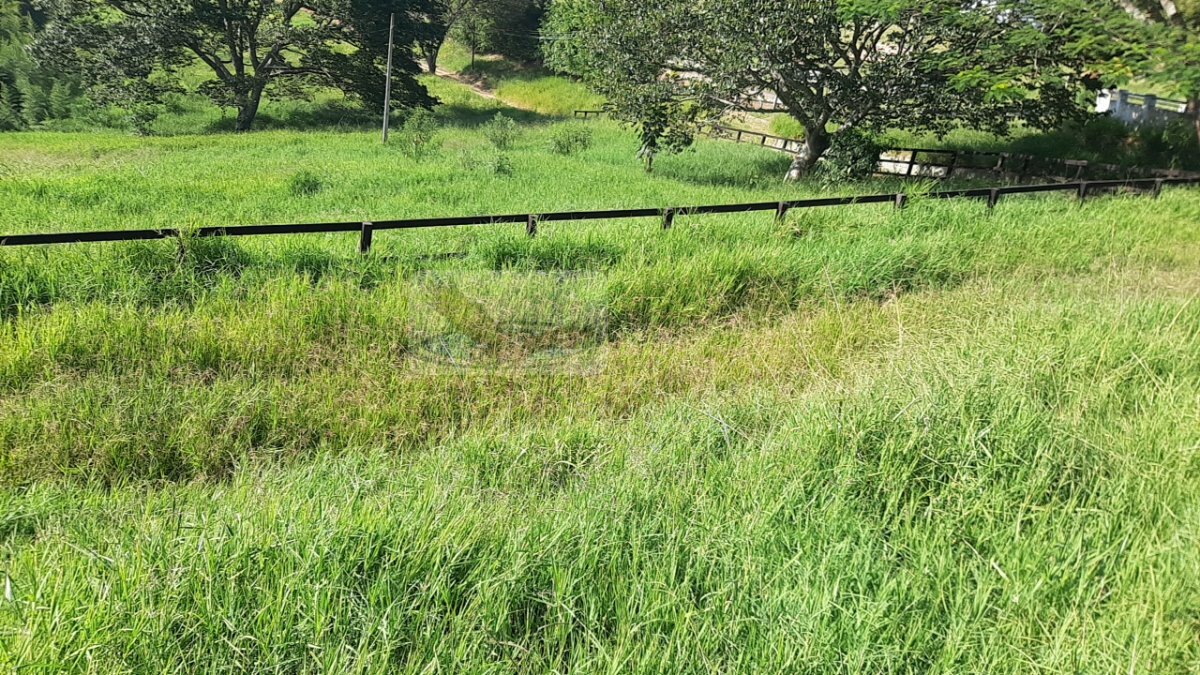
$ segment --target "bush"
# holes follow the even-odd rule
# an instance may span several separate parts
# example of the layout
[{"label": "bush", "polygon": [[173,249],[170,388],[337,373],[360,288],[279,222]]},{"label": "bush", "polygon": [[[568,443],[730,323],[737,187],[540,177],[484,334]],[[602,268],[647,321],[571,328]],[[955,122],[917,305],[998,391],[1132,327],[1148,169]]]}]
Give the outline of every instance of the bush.
[{"label": "bush", "polygon": [[518,128],[516,122],[502,113],[497,113],[495,117],[483,127],[484,134],[497,149],[503,151],[511,148],[518,134]]},{"label": "bush", "polygon": [[485,165],[489,171],[497,175],[504,176],[509,176],[514,173],[515,167],[510,157],[504,153],[496,153],[485,160]]},{"label": "bush", "polygon": [[419,160],[433,152],[436,148],[436,135],[439,129],[437,118],[430,110],[422,108],[416,108],[408,115],[400,131],[396,136],[396,142],[401,151],[408,157]]},{"label": "bush", "polygon": [[854,180],[871,176],[877,170],[879,157],[883,148],[874,137],[860,131],[847,131],[835,135],[821,165],[822,172],[828,177],[835,180]]},{"label": "bush", "polygon": [[562,155],[571,155],[592,147],[593,133],[589,127],[577,124],[556,126],[551,133],[551,149],[554,153]]},{"label": "bush", "polygon": [[1197,138],[1196,128],[1192,119],[1177,119],[1166,126],[1163,130],[1163,139],[1170,152],[1172,165],[1190,168],[1200,167],[1200,142]]},{"label": "bush", "polygon": [[308,170],[302,170],[291,177],[289,181],[289,190],[292,195],[299,197],[311,196],[320,192],[324,186],[323,182],[319,176]]},{"label": "bush", "polygon": [[1095,117],[1085,122],[1081,128],[1081,135],[1084,148],[1088,151],[1094,152],[1103,157],[1114,157],[1120,154],[1124,146],[1129,140],[1130,130],[1124,123],[1113,117],[1105,115]]}]

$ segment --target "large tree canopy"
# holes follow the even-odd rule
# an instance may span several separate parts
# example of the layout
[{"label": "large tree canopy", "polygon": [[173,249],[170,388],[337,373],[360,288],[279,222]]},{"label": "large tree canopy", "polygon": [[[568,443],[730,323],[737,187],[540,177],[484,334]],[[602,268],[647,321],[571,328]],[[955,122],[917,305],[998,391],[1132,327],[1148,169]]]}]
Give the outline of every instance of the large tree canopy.
[{"label": "large tree canopy", "polygon": [[1132,19],[1148,28],[1148,49],[1129,49],[1130,53],[1145,55],[1145,63],[1136,69],[1150,78],[1176,91],[1188,99],[1188,108],[1193,116],[1198,142],[1200,142],[1200,0],[1114,0]]},{"label": "large tree canopy", "polygon": [[697,125],[731,110],[768,110],[790,114],[807,129],[804,147],[788,175],[794,178],[808,171],[838,136],[890,126],[940,130],[957,123],[1003,132],[1015,118],[1037,126],[1055,125],[1082,112],[1080,64],[1062,50],[1057,35],[1040,20],[1037,3],[1018,0],[694,0],[560,0],[553,4],[547,26],[549,64],[579,75],[608,98],[613,114],[642,128],[644,154],[688,143]]},{"label": "large tree canopy", "polygon": [[417,66],[404,47],[414,41],[416,19],[409,15],[424,10],[424,0],[395,0],[385,3],[351,0],[53,0],[51,21],[39,43],[39,57],[60,72],[79,72],[94,85],[89,94],[103,102],[135,103],[156,100],[177,81],[177,72],[201,62],[213,74],[202,90],[220,105],[237,108],[237,130],[251,129],[265,90],[305,79],[371,97],[382,81],[382,44],[386,44],[386,12],[381,24],[376,10],[383,5],[398,13],[400,46],[393,89],[400,105],[428,102],[428,95],[415,78]]},{"label": "large tree canopy", "polygon": [[1087,62],[1097,77],[1110,84],[1132,80],[1147,81],[1164,90],[1186,98],[1194,118],[1195,132],[1200,143],[1200,0],[1039,0],[1038,12],[1043,22],[1065,42],[1064,52]]}]

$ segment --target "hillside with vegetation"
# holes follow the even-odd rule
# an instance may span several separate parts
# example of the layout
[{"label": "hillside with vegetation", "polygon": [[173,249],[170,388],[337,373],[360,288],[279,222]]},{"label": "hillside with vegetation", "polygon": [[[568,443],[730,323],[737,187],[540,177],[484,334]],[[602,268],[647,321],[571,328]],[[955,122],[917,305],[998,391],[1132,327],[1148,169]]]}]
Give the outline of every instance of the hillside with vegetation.
[{"label": "hillside with vegetation", "polygon": [[[0,671],[22,672],[957,673],[1101,672],[1194,673],[1200,662],[1200,189],[1183,186],[1147,193],[1006,195],[992,210],[980,199],[933,200],[931,192],[979,183],[846,174],[842,141],[799,177],[790,154],[698,136],[643,81],[595,87],[596,70],[563,74],[537,57],[573,37],[561,24],[626,5],[578,0],[570,17],[540,2],[402,1],[402,85],[385,145],[374,95],[388,6],[332,5],[350,19],[333,26],[308,9],[296,38],[340,36],[304,54],[371,77],[270,83],[247,132],[209,65],[161,57],[136,101],[85,86],[38,51],[56,16],[0,0]],[[908,195],[906,209],[883,203],[772,212],[641,218],[540,223],[532,238],[523,222],[376,232],[370,253],[360,254],[358,233],[201,238],[198,228],[761,202],[898,191]],[[1111,131],[1087,118],[1058,125],[1015,124],[1003,133],[955,117],[938,126],[877,127],[864,141],[1079,153],[1137,163],[1153,156],[1181,167],[1191,145],[1153,146],[1154,131]],[[179,228],[169,240],[6,246],[9,234]],[[1122,23],[1121,40],[1168,35],[1188,14]],[[731,120],[807,133],[794,115],[730,112]],[[573,110],[605,105],[612,117],[576,121]],[[162,19],[207,35],[168,6]],[[1160,79],[1149,49],[1137,75]],[[1082,11],[1069,0],[1037,4]],[[288,70],[319,63],[292,57]]]}]

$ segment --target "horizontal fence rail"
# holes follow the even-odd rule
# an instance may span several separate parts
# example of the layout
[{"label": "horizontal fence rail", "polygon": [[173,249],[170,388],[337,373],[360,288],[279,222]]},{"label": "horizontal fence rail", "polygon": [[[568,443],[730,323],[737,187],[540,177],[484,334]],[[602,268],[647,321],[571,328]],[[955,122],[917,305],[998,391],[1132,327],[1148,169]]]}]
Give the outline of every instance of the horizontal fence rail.
[{"label": "horizontal fence rail", "polygon": [[371,250],[375,231],[504,224],[525,224],[528,236],[536,236],[539,223],[572,221],[659,218],[663,229],[671,228],[677,216],[763,212],[773,211],[779,220],[792,210],[871,204],[890,204],[903,209],[912,198],[943,199],[986,199],[988,209],[994,208],[1003,196],[1057,192],[1073,193],[1080,201],[1095,193],[1129,190],[1158,196],[1165,186],[1200,185],[1200,176],[1185,177],[1066,182],[1025,185],[1011,185],[930,192],[922,194],[892,193],[815,198],[799,200],[654,208],[565,211],[561,212],[467,216],[352,222],[224,226],[201,227],[193,230],[175,229],[150,229],[9,235],[0,237],[0,247],[181,238],[186,236],[207,237],[359,232],[360,237],[359,250],[364,254]]}]

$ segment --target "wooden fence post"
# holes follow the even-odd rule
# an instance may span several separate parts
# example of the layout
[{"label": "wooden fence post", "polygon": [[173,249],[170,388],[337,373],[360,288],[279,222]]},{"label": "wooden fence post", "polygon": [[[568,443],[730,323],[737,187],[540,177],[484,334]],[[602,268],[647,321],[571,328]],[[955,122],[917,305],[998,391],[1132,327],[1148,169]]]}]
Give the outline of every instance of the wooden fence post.
[{"label": "wooden fence post", "polygon": [[360,233],[359,253],[364,255],[370,252],[373,239],[373,223],[369,222],[362,222]]},{"label": "wooden fence post", "polygon": [[953,174],[954,171],[957,167],[959,155],[959,151],[953,151],[951,154],[951,158],[950,165],[946,168],[945,178],[949,179]]},{"label": "wooden fence post", "polygon": [[538,220],[537,216],[532,214],[527,217],[526,232],[527,236],[531,238],[536,237],[538,230]]},{"label": "wooden fence post", "polygon": [[908,177],[912,176],[916,162],[917,154],[918,154],[916,150],[911,150],[907,170],[905,175]]},{"label": "wooden fence post", "polygon": [[786,202],[781,201],[777,204],[775,218],[777,223],[782,223],[785,221],[787,214],[790,209],[790,205]]},{"label": "wooden fence post", "polygon": [[1088,194],[1089,188],[1089,184],[1087,181],[1079,182],[1078,193],[1078,200],[1079,204],[1083,204]]},{"label": "wooden fence post", "polygon": [[672,208],[663,209],[662,216],[662,229],[667,230],[671,229],[673,225],[676,210]]},{"label": "wooden fence post", "polygon": [[987,207],[989,211],[995,208],[1001,196],[1001,191],[997,188],[992,188],[989,192]]},{"label": "wooden fence post", "polygon": [[896,193],[894,200],[894,208],[898,210],[902,210],[907,208],[908,202],[908,198],[907,194],[903,193]]},{"label": "wooden fence post", "polygon": [[1155,182],[1153,190],[1153,198],[1158,199],[1161,195],[1164,183],[1164,180],[1161,178],[1157,178]]}]

